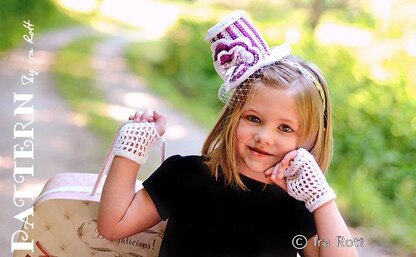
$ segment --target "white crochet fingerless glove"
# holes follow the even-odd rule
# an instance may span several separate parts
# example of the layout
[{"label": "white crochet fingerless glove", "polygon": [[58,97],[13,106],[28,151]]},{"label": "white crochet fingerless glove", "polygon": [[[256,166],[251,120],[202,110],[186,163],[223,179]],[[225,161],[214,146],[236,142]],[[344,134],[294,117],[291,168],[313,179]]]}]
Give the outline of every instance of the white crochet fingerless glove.
[{"label": "white crochet fingerless glove", "polygon": [[113,152],[114,156],[122,156],[136,162],[141,165],[147,161],[148,155],[147,151],[152,144],[160,139],[160,137],[155,127],[154,123],[148,123],[128,122],[121,127],[117,138],[114,144],[114,148]]},{"label": "white crochet fingerless glove", "polygon": [[315,211],[318,208],[328,202],[336,198],[336,196],[332,188],[328,184],[324,175],[314,158],[307,150],[300,148],[296,156],[290,166],[286,170],[284,174],[286,179],[288,194],[296,199],[304,202],[307,209],[311,212]]}]

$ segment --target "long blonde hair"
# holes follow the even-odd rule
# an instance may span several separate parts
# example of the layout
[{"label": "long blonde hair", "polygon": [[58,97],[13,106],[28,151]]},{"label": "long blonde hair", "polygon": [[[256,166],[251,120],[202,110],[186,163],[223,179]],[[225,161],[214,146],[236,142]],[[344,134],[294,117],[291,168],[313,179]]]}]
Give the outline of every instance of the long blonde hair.
[{"label": "long blonde hair", "polygon": [[[312,153],[321,169],[325,173],[328,169],[332,155],[332,130],[331,109],[328,88],[321,71],[313,64],[307,63],[298,57],[292,56],[287,56],[289,60],[298,64],[315,78],[315,83],[320,83],[323,90],[323,96],[321,96],[314,82],[300,70],[281,61],[266,67],[257,72],[255,78],[248,79],[238,87],[245,87],[247,94],[245,100],[251,96],[255,90],[262,86],[292,91],[295,98],[300,119],[301,128],[299,146],[308,150]],[[246,188],[239,175],[237,166],[239,158],[236,150],[237,140],[236,133],[238,124],[245,101],[240,101],[231,106],[226,104],[223,109],[220,117],[208,136],[202,148],[202,153],[207,159],[207,163],[213,175],[217,178],[221,173],[224,177],[227,184],[244,189]]]}]

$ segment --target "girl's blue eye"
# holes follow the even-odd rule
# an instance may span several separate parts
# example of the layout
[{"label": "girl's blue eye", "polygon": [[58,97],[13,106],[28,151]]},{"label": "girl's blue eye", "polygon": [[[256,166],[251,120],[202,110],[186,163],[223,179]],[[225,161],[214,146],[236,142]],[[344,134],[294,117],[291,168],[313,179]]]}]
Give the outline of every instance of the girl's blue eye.
[{"label": "girl's blue eye", "polygon": [[249,115],[248,114],[247,119],[252,122],[259,123],[261,122],[260,118],[256,117],[258,116],[253,115]]},{"label": "girl's blue eye", "polygon": [[284,125],[280,125],[278,128],[282,131],[288,133],[294,132],[293,131],[293,129],[292,128],[288,126],[283,124]]}]

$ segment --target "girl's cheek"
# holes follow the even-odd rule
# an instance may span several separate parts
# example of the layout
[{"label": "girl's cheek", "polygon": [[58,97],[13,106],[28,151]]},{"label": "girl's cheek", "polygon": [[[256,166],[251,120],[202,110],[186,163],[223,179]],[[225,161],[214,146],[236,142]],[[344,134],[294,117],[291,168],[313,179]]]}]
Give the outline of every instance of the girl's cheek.
[{"label": "girl's cheek", "polygon": [[296,142],[289,141],[282,139],[278,139],[275,141],[276,147],[276,157],[277,155],[280,160],[279,161],[288,153],[296,149],[297,149],[296,144]]}]

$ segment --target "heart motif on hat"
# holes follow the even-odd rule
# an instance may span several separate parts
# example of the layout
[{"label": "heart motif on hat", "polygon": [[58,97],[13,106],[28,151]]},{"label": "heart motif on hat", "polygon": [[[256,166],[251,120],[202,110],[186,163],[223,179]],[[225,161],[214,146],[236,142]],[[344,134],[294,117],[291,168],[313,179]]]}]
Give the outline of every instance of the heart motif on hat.
[{"label": "heart motif on hat", "polygon": [[[222,78],[225,81],[230,85],[237,80],[251,67],[258,63],[260,59],[261,52],[258,48],[253,46],[250,40],[244,37],[240,37],[232,41],[221,39],[213,43],[211,47],[213,52],[214,66],[217,72]],[[227,88],[227,90],[231,90],[232,88]]]}]

